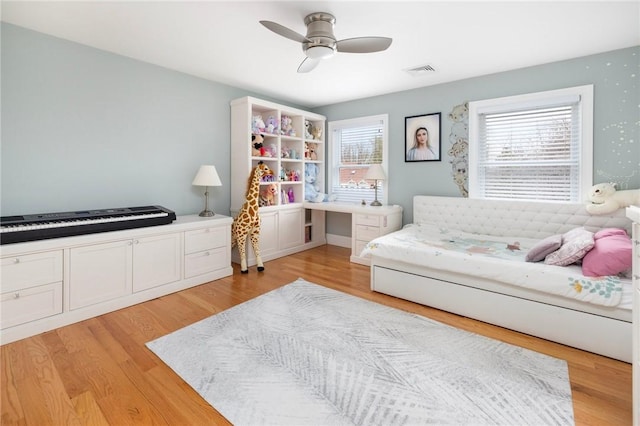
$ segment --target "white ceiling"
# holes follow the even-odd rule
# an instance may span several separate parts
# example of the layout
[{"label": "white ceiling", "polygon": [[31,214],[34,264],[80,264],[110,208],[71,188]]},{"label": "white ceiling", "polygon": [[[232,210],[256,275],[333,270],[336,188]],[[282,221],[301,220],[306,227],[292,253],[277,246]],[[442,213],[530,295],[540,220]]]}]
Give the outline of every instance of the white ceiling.
[{"label": "white ceiling", "polygon": [[[210,80],[247,89],[310,108],[330,104],[593,54],[640,44],[640,1],[540,1],[536,2],[444,1],[205,1],[183,2],[155,1],[41,1],[3,1],[1,12],[3,21]],[[383,52],[364,54],[339,53],[306,75],[295,72],[304,56],[299,44],[279,36],[260,25],[259,20],[274,21],[305,35],[304,16],[317,11],[329,12],[336,17],[335,35],[337,39],[365,36],[384,36],[394,38],[391,47]],[[436,71],[412,77],[403,70],[430,64]]]}]

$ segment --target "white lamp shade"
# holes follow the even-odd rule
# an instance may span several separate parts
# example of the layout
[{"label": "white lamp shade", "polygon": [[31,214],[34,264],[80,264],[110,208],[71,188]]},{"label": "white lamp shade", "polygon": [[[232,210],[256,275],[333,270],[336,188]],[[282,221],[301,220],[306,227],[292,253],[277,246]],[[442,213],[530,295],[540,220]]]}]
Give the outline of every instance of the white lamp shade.
[{"label": "white lamp shade", "polygon": [[199,170],[192,183],[192,185],[197,186],[222,186],[221,181],[217,173],[215,166],[211,165],[201,165]]},{"label": "white lamp shade", "polygon": [[386,180],[386,175],[383,168],[381,164],[372,164],[368,169],[365,175],[364,179],[373,180]]}]

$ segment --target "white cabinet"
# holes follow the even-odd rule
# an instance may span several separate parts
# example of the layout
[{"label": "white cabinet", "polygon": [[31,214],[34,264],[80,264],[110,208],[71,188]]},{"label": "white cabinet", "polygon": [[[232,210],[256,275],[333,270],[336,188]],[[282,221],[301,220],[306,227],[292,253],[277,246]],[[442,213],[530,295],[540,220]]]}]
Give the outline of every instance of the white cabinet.
[{"label": "white cabinet", "polygon": [[0,328],[5,329],[26,322],[45,318],[61,313],[63,304],[62,296],[63,276],[63,250],[55,250],[39,253],[18,255],[3,257],[1,263],[2,294],[0,296]]},{"label": "white cabinet", "polygon": [[304,244],[304,209],[297,208],[295,209],[291,209],[281,210],[278,215],[279,241],[279,247],[282,249],[288,249],[301,246]]},{"label": "white cabinet", "polygon": [[73,248],[69,250],[70,262],[69,275],[70,297],[70,310],[76,309],[124,296],[132,292],[137,292],[180,280],[181,276],[181,235],[177,232],[146,237]]},{"label": "white cabinet", "polygon": [[181,233],[171,233],[135,239],[133,241],[133,274],[132,287],[134,292],[138,292],[162,285],[178,281],[182,278],[181,261],[181,237]]},{"label": "white cabinet", "polygon": [[206,228],[192,231],[185,232],[185,277],[189,278],[213,272],[230,264],[230,232],[225,228]]},{"label": "white cabinet", "polygon": [[633,426],[640,426],[640,207],[632,206],[627,208],[626,212],[628,217],[634,222],[632,234],[633,250],[632,254],[633,258],[632,263],[633,301],[633,348],[632,363],[633,385]]},{"label": "white cabinet", "polygon": [[[368,242],[378,237],[400,229],[402,226],[402,220],[403,208],[398,205],[374,206],[349,203],[332,202],[318,203],[306,202],[305,206],[313,215],[321,212],[328,211],[342,213],[347,213],[351,215],[352,230],[351,243],[351,254],[350,261],[356,263],[366,265],[370,265],[370,259],[359,256]],[[324,233],[324,228],[315,227],[308,232],[316,231]]]},{"label": "white cabinet", "polygon": [[[244,97],[231,102],[231,213],[236,216],[246,198],[247,182],[253,168],[261,161],[273,171],[273,179],[262,182],[260,186],[263,193],[272,186],[276,195],[271,202],[266,202],[269,198],[265,197],[260,206],[261,228],[260,249],[263,260],[268,260],[327,243],[324,231],[324,211],[307,217],[302,204],[305,198],[305,186],[304,182],[305,168],[310,167],[317,169],[317,184],[324,192],[325,184],[325,142],[324,137],[326,120],[324,116],[282,105],[250,97]],[[263,139],[261,148],[256,150],[252,142],[252,136],[258,132]],[[253,117],[259,117],[265,122],[266,128],[255,129]],[[255,257],[249,243],[247,265],[255,265]],[[232,260],[239,263],[238,252],[234,251]],[[276,128],[268,127],[271,118]],[[313,227],[324,232],[310,232]],[[312,129],[321,129],[317,133]]]},{"label": "white cabinet", "polygon": [[70,309],[72,310],[128,295],[132,290],[132,241],[126,240],[74,248],[70,249],[69,293],[70,299]]},{"label": "white cabinet", "polygon": [[[260,242],[261,257],[265,261],[277,258],[300,251],[302,249],[310,248],[311,244],[320,245],[320,237],[316,237],[315,242],[305,242],[305,209],[297,208],[289,208],[287,209],[273,210],[260,212],[261,225]],[[247,259],[248,265],[255,265],[256,261],[255,254],[248,238],[247,241]],[[236,249],[232,255],[232,260],[237,263],[240,263],[239,255]],[[318,229],[325,228],[322,226],[318,225]],[[323,231],[322,238],[325,238]]]},{"label": "white cabinet", "polygon": [[0,246],[2,269],[2,293],[0,297],[0,321],[3,343],[7,343],[187,288],[233,274],[230,251],[231,217],[219,215],[208,218],[190,215],[179,216],[173,224],[5,245]]},{"label": "white cabinet", "polygon": [[402,225],[402,208],[398,206],[364,206],[352,214],[352,247],[351,262],[367,265],[371,264],[369,259],[361,257],[360,254],[368,242],[378,237],[400,229]]}]

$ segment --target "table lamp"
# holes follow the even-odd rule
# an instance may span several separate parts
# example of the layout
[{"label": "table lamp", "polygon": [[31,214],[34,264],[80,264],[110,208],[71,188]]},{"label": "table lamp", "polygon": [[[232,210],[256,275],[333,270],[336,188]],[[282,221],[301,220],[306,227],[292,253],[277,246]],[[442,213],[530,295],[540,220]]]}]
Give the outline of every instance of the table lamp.
[{"label": "table lamp", "polygon": [[199,170],[192,183],[192,185],[197,186],[205,186],[205,207],[203,211],[199,213],[199,216],[206,217],[211,217],[215,215],[213,211],[209,209],[208,204],[208,195],[209,197],[208,187],[213,186],[222,186],[222,184],[216,170],[215,166],[211,165],[201,165]]},{"label": "table lamp", "polygon": [[383,168],[381,164],[372,164],[368,169],[365,175],[364,179],[370,180],[374,180],[375,182],[374,186],[375,190],[375,200],[369,205],[374,206],[382,206],[382,204],[378,201],[377,196],[378,180],[386,180],[386,176]]}]

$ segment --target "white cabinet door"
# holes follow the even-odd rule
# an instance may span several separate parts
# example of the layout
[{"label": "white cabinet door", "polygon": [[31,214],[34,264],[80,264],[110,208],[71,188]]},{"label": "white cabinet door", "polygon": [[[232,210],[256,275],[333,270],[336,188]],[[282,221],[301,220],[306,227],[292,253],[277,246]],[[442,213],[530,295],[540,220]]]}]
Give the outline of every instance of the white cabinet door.
[{"label": "white cabinet door", "polygon": [[279,211],[278,228],[279,226],[279,246],[280,250],[286,249],[302,245],[304,242],[304,209],[286,209]]},{"label": "white cabinet door", "polygon": [[70,310],[76,309],[88,306],[130,294],[132,290],[132,240],[114,242],[73,248],[69,249],[70,257],[69,280],[70,296]]},{"label": "white cabinet door", "polygon": [[[260,212],[261,225],[260,238],[260,247],[261,255],[264,256],[276,252],[278,249],[278,212],[273,211],[269,212]],[[248,249],[247,253],[251,253],[253,256],[253,249],[251,247],[250,239],[247,243]]]},{"label": "white cabinet door", "polygon": [[172,234],[160,235],[137,239],[133,240],[133,291],[137,292],[165,284],[181,280],[181,236],[178,232]]}]

